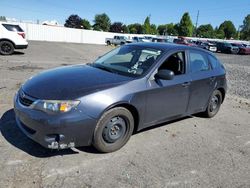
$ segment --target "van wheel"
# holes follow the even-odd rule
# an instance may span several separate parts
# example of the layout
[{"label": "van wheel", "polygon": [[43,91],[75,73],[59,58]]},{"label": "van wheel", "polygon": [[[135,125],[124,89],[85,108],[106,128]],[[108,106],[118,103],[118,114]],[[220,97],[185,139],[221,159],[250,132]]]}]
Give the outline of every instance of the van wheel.
[{"label": "van wheel", "polygon": [[209,118],[211,118],[215,116],[218,112],[220,108],[222,101],[222,95],[220,91],[219,90],[215,90],[212,94],[209,100],[209,101],[206,111],[204,113],[205,116]]},{"label": "van wheel", "polygon": [[117,107],[110,110],[104,113],[98,122],[94,132],[93,140],[93,144],[96,149],[101,152],[107,153],[108,152],[112,152],[118,150],[126,144],[133,132],[134,126],[134,120],[133,116],[130,111],[125,108],[121,107]]},{"label": "van wheel", "polygon": [[11,55],[14,51],[14,47],[12,43],[8,41],[1,41],[0,44],[0,54],[5,55]]},{"label": "van wheel", "polygon": [[107,44],[108,46],[111,45],[110,41],[107,41]]}]

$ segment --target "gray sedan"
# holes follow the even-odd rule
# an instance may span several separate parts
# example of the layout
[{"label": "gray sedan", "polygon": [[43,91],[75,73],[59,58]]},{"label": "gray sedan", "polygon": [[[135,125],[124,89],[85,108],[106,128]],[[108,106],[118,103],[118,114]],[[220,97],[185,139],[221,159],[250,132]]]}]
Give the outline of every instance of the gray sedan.
[{"label": "gray sedan", "polygon": [[226,80],[224,67],[212,53],[201,49],[179,45],[159,43],[135,43],[119,47],[99,58],[93,64],[69,66],[43,72],[29,79],[18,91],[14,99],[14,106],[17,125],[27,136],[47,148],[58,149],[91,145],[101,152],[111,152],[119,149],[126,144],[133,132],[152,126],[196,113],[202,113],[207,117],[212,117],[218,112],[226,93]]}]

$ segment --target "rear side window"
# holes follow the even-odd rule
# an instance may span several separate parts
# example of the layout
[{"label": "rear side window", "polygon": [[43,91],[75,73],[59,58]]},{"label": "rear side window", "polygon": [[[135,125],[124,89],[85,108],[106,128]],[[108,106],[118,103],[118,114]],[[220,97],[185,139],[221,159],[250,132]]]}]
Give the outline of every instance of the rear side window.
[{"label": "rear side window", "polygon": [[193,51],[190,51],[190,64],[191,72],[193,73],[197,72],[206,71],[210,69],[207,59],[205,55],[201,53]]},{"label": "rear side window", "polygon": [[218,60],[214,57],[210,55],[208,56],[209,60],[209,61],[213,69],[217,68],[219,65],[219,64]]},{"label": "rear side window", "polygon": [[3,24],[2,24],[8,31],[19,32],[24,32],[20,26],[18,25]]}]

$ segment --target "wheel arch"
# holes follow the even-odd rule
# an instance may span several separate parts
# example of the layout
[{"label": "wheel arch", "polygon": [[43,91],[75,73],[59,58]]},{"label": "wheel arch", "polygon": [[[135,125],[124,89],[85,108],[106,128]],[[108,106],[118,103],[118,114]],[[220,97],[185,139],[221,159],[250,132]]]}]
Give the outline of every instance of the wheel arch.
[{"label": "wheel arch", "polygon": [[16,47],[15,43],[11,40],[6,38],[2,38],[1,37],[0,42],[5,41],[11,42],[13,45],[15,49]]},{"label": "wheel arch", "polygon": [[138,130],[139,123],[140,119],[139,113],[136,107],[130,104],[131,103],[124,102],[120,102],[122,103],[117,103],[112,105],[105,109],[106,110],[102,113],[104,113],[109,110],[117,107],[121,107],[125,108],[130,111],[134,119],[134,132]]},{"label": "wheel arch", "polygon": [[216,89],[221,92],[222,96],[222,104],[225,98],[225,93],[226,93],[224,88],[221,87]]}]

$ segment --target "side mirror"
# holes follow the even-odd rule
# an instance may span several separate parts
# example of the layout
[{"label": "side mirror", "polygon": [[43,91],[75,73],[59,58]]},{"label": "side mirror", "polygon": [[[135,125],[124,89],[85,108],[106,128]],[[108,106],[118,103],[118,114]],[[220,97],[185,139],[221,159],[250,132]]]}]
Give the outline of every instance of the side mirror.
[{"label": "side mirror", "polygon": [[157,74],[156,73],[155,77],[163,80],[172,80],[174,77],[174,72],[170,70],[164,69],[160,70],[159,70]]}]

